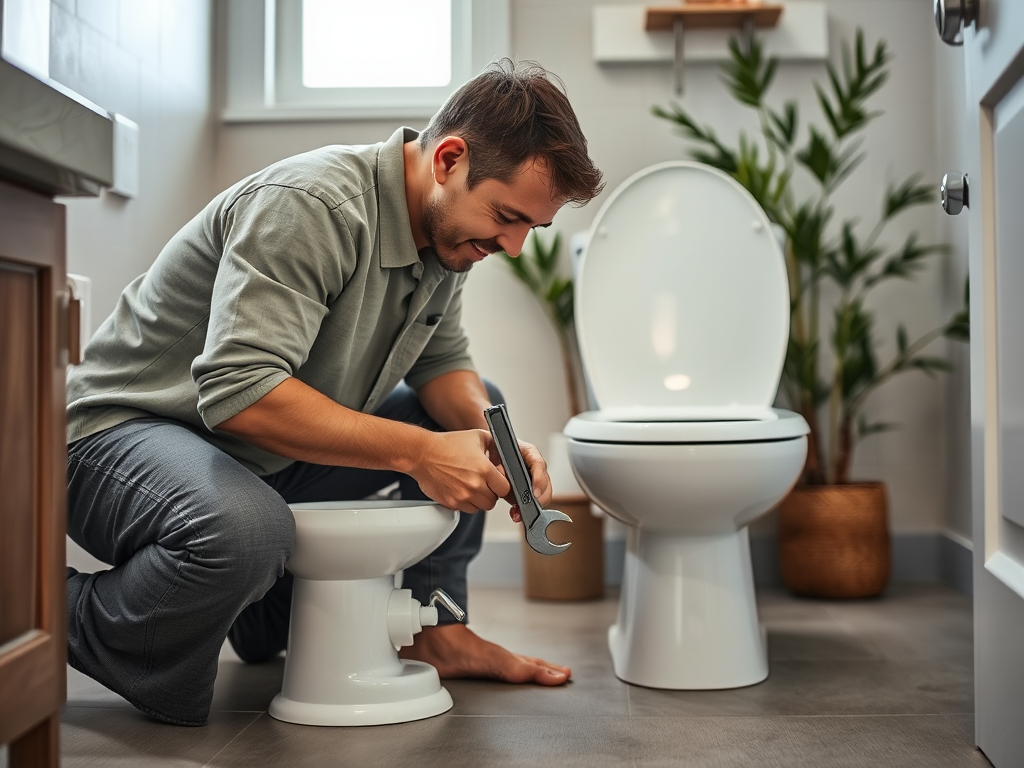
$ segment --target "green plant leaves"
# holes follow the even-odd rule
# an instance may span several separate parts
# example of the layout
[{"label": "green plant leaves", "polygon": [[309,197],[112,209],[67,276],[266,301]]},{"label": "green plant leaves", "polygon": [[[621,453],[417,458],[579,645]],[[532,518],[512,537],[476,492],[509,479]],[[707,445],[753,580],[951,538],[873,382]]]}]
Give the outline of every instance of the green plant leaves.
[{"label": "green plant leaves", "polygon": [[858,241],[854,229],[854,221],[845,221],[842,226],[839,246],[827,252],[825,262],[825,271],[846,292],[853,291],[859,281],[866,280],[869,269],[881,255],[881,250],[875,247],[866,247]]},{"label": "green plant leaves", "polygon": [[834,327],[832,341],[833,350],[841,370],[841,391],[843,402],[848,401],[852,395],[875,379],[878,369],[872,337],[874,321],[873,315],[866,311],[860,299],[841,303],[834,310]]},{"label": "green plant leaves", "polygon": [[792,338],[787,351],[784,367],[786,384],[796,384],[796,390],[789,393],[795,408],[799,405],[802,398],[809,397],[816,408],[828,400],[830,388],[818,375],[818,341],[805,344]]},{"label": "green plant leaves", "polygon": [[730,58],[722,67],[726,86],[735,98],[742,103],[755,107],[760,107],[774,77],[778,62],[774,59],[765,59],[760,41],[755,38],[751,39],[748,52],[744,52],[736,38],[732,37],[729,41]]},{"label": "green plant leaves", "polygon": [[940,244],[923,245],[918,243],[918,233],[910,233],[904,243],[901,250],[884,261],[882,270],[864,279],[864,290],[868,290],[886,279],[895,278],[909,279],[912,275],[925,267],[924,260],[932,255],[948,252],[948,247]]},{"label": "green plant leaves", "polygon": [[781,222],[789,241],[790,249],[797,263],[809,269],[812,279],[816,280],[826,252],[826,229],[832,217],[832,208],[823,208],[813,201],[806,201],[794,210]]},{"label": "green plant leaves", "polygon": [[760,151],[758,145],[748,139],[745,133],[741,133],[739,141],[739,151],[736,157],[736,167],[732,174],[752,195],[766,212],[770,220],[777,223],[783,216],[783,205],[788,189],[791,170],[778,168],[776,153],[770,147],[763,165],[760,161]]},{"label": "green plant leaves", "polygon": [[933,185],[921,183],[922,174],[914,174],[896,187],[891,184],[887,187],[883,209],[883,217],[887,220],[892,218],[901,212],[912,206],[929,203],[934,200]]},{"label": "green plant leaves", "polygon": [[789,152],[795,142],[798,129],[798,108],[796,102],[790,100],[784,104],[782,114],[777,113],[769,108],[765,109],[768,116],[768,124],[764,126],[764,131],[767,138],[784,152]]},{"label": "green plant leaves", "polygon": [[795,154],[796,160],[808,170],[821,185],[827,194],[836,188],[863,160],[865,155],[859,152],[860,143],[856,142],[848,147],[840,149],[812,126],[809,130],[810,135],[807,145]]},{"label": "green plant leaves", "polygon": [[673,103],[669,109],[656,106],[652,107],[652,112],[655,116],[672,121],[676,124],[678,132],[685,138],[696,141],[704,147],[691,150],[691,158],[720,169],[732,175],[737,170],[738,164],[735,153],[725,147],[718,139],[712,128],[699,126],[682,107]]},{"label": "green plant leaves", "polygon": [[831,92],[827,93],[819,84],[814,85],[822,111],[836,139],[840,140],[863,128],[881,112],[867,112],[866,100],[882,87],[888,78],[887,65],[891,58],[884,41],[879,41],[870,57],[867,53],[862,30],[858,30],[856,34],[853,57],[847,43],[842,45],[842,75],[838,73],[830,62],[827,67],[828,78]]}]

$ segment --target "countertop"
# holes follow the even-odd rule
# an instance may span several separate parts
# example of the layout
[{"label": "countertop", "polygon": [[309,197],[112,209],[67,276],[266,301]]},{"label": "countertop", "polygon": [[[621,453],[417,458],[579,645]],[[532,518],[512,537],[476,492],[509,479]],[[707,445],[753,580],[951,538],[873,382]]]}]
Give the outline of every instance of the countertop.
[{"label": "countertop", "polygon": [[113,121],[109,113],[56,82],[38,78],[0,58],[0,178],[49,195],[97,195],[102,187],[113,184]]}]

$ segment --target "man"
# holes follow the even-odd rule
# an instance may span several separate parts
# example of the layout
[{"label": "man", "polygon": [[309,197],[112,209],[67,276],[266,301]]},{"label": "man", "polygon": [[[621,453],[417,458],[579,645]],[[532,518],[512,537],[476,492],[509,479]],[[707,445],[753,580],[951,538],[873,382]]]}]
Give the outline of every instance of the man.
[{"label": "man", "polygon": [[[404,584],[421,600],[440,586],[465,606],[467,563],[480,549],[484,511],[511,491],[497,462],[481,411],[501,396],[483,383],[472,367],[460,322],[462,285],[470,266],[500,249],[516,257],[531,227],[548,225],[564,203],[584,204],[600,192],[601,180],[567,98],[540,67],[504,60],[459,88],[420,135],[403,128],[381,145],[328,147],[279,162],[221,193],[167,244],[149,271],[130,285],[68,378],[68,534],[90,553],[114,566],[97,574],[68,573],[69,662],[160,721],[201,726],[208,716],[220,647],[226,635],[243,661],[261,661],[279,653],[286,643],[291,581],[284,568],[295,534],[288,503],[362,498],[398,480],[404,498],[429,498],[464,513],[453,535],[425,560],[405,572]],[[512,653],[449,621],[424,630],[404,655],[430,662],[443,677],[482,677],[555,686],[569,679],[570,669]],[[536,447],[521,444],[541,503],[552,495],[545,464]]]}]

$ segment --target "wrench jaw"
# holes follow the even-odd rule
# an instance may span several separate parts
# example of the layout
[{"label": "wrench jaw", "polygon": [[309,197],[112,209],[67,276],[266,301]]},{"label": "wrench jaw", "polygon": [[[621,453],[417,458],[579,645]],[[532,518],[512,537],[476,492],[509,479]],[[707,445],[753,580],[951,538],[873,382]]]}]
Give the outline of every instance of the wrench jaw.
[{"label": "wrench jaw", "polygon": [[551,556],[559,554],[571,546],[571,541],[563,544],[554,544],[547,538],[546,531],[549,524],[556,521],[572,522],[571,518],[563,512],[556,510],[542,510],[541,514],[532,524],[526,528],[526,540],[530,547],[539,554]]}]

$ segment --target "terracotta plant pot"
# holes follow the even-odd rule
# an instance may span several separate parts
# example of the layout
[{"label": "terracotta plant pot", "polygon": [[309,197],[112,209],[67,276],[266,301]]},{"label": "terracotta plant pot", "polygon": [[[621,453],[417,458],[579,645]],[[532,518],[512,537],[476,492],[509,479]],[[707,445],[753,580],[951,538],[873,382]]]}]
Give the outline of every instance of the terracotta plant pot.
[{"label": "terracotta plant pot", "polygon": [[802,486],[795,488],[779,506],[778,525],[779,561],[783,582],[794,594],[830,598],[863,598],[879,594],[887,584],[890,571],[890,541],[885,484],[876,482],[826,486]]},{"label": "terracotta plant pot", "polygon": [[590,511],[591,503],[586,496],[555,496],[548,506],[566,512],[574,522],[570,525],[559,522],[553,523],[548,530],[552,542],[572,541],[572,546],[558,555],[546,556],[535,552],[523,541],[524,587],[525,596],[530,599],[560,601],[600,599],[604,594],[604,518],[596,516]]}]

